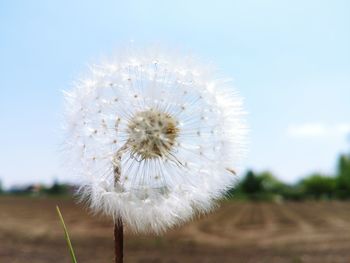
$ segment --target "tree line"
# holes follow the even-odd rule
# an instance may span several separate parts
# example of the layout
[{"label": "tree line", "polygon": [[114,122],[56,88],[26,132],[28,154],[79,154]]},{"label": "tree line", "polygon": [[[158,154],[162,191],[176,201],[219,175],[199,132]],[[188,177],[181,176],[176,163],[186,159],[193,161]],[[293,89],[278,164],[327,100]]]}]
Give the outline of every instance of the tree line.
[{"label": "tree line", "polygon": [[[294,184],[287,184],[277,179],[272,173],[267,171],[258,173],[251,170],[247,171],[245,175],[232,189],[228,191],[227,197],[235,199],[264,200],[293,200],[295,201],[309,199],[319,200],[324,199],[338,199],[343,200],[350,199],[350,154],[343,154],[338,158],[336,171],[334,175],[325,175],[317,173],[312,174],[306,177]],[[53,185],[47,186],[40,184],[31,185],[20,187],[14,187],[6,191],[4,191],[0,184],[0,194],[29,195],[39,196],[52,195],[70,195],[74,193],[76,186],[55,181]]]},{"label": "tree line", "polygon": [[61,183],[57,181],[56,180],[53,184],[48,186],[43,184],[34,184],[22,186],[14,186],[9,189],[5,191],[2,186],[1,181],[0,184],[0,194],[6,195],[33,196],[40,196],[61,195],[70,195],[74,193],[76,188],[76,186],[65,183]]},{"label": "tree line", "polygon": [[338,158],[336,171],[334,175],[326,175],[318,173],[314,173],[306,177],[294,184],[287,184],[277,179],[272,173],[267,171],[259,173],[249,170],[241,180],[237,184],[237,185],[228,192],[228,198],[258,200],[276,200],[280,199],[297,201],[301,200],[310,199],[318,200],[325,199],[338,199],[343,200],[350,199],[350,154],[343,154]]}]

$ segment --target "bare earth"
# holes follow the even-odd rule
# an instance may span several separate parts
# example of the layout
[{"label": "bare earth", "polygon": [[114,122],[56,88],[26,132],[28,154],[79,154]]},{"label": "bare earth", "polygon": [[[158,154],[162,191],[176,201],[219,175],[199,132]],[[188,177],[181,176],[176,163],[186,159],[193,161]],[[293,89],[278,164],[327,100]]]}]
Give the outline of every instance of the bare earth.
[{"label": "bare earth", "polygon": [[[343,263],[350,262],[350,202],[325,202],[285,203],[281,204],[267,203],[225,202],[216,212],[172,231],[161,237],[151,236],[138,236],[127,234],[125,238],[125,262],[155,263],[196,262],[207,262],[282,263],[286,262],[297,263],[306,262],[319,263],[326,262]],[[69,255],[55,209],[57,203],[60,207],[68,226],[79,263],[96,263],[113,262],[113,248],[112,223],[107,219],[92,217],[80,206],[69,199],[40,198],[0,197],[0,263],[17,263],[70,262]]]}]

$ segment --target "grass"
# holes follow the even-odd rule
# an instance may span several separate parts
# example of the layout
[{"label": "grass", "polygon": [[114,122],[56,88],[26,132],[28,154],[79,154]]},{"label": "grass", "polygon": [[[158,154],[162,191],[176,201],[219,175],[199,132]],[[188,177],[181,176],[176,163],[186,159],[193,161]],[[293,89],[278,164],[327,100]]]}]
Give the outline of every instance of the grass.
[{"label": "grass", "polygon": [[67,244],[71,257],[71,259],[73,263],[77,263],[76,257],[70,239],[67,228],[64,221],[63,217],[58,206],[56,206],[56,209],[61,222],[62,226],[64,230],[65,237]]}]

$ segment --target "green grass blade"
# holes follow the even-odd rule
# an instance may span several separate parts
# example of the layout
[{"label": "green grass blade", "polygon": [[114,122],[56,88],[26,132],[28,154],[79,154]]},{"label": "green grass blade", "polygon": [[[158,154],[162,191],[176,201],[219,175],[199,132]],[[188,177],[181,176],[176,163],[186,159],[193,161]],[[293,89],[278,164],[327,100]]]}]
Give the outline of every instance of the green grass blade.
[{"label": "green grass blade", "polygon": [[71,259],[73,263],[77,263],[77,262],[73,248],[69,237],[68,231],[65,224],[63,217],[58,206],[56,206],[56,209],[61,222],[62,226],[64,230],[65,237],[67,244],[71,257]]}]

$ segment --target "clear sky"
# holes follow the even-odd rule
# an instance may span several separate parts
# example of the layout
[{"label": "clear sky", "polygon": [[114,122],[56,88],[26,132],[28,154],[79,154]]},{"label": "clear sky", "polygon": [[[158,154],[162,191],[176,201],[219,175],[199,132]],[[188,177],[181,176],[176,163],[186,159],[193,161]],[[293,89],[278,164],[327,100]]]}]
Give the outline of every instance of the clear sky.
[{"label": "clear sky", "polygon": [[342,0],[247,1],[191,1],[187,0],[167,1],[119,1],[115,0],[83,1],[46,1],[42,0],[24,1],[0,1],[0,178],[6,186],[31,182],[51,182],[53,178],[69,180],[64,171],[59,151],[61,142],[60,121],[63,100],[61,90],[68,89],[78,74],[86,70],[87,65],[113,53],[116,48],[133,40],[136,46],[145,46],[154,43],[187,50],[217,65],[226,75],[234,78],[235,84],[245,98],[245,106],[249,113],[248,120],[251,129],[250,138],[250,150],[246,166],[257,170],[270,169],[281,179],[292,182],[313,171],[333,173],[338,153],[350,149],[350,141],[346,139],[350,127],[350,1]]}]

